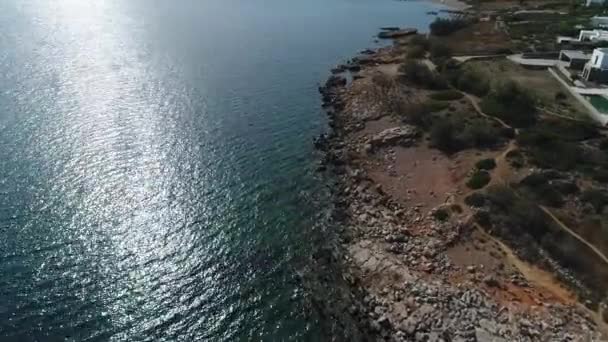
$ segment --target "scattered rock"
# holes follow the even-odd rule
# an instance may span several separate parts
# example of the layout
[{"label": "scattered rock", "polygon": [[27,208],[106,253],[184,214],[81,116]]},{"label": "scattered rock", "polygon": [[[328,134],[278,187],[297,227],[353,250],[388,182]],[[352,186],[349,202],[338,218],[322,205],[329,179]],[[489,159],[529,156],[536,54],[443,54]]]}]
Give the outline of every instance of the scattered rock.
[{"label": "scattered rock", "polygon": [[396,127],[387,129],[377,134],[373,135],[370,139],[368,143],[374,147],[384,146],[391,145],[399,144],[404,145],[411,144],[418,134],[418,131],[416,127],[407,125]]}]

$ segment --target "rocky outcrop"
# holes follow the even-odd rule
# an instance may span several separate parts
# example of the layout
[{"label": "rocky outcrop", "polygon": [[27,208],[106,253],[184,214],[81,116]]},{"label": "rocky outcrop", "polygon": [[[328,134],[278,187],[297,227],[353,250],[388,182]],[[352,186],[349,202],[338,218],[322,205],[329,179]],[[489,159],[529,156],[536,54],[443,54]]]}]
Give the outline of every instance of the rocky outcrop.
[{"label": "rocky outcrop", "polygon": [[418,130],[415,126],[405,125],[403,126],[395,127],[387,129],[379,133],[374,135],[368,140],[368,144],[375,148],[383,146],[396,145],[408,146],[412,144],[418,135]]},{"label": "rocky outcrop", "polygon": [[[552,341],[575,340],[597,336],[596,328],[588,317],[574,308],[566,305],[540,303],[536,310],[526,311],[515,309],[500,303],[491,296],[491,292],[504,288],[506,283],[527,288],[526,280],[517,272],[508,280],[484,273],[482,268],[473,266],[459,268],[450,261],[447,249],[468,236],[473,228],[465,222],[439,221],[433,215],[433,210],[424,215],[421,209],[425,203],[403,203],[395,201],[379,184],[375,184],[362,165],[362,158],[379,158],[388,146],[413,144],[420,135],[414,126],[404,125],[393,127],[372,135],[361,135],[371,117],[359,112],[352,102],[360,100],[348,95],[348,86],[345,77],[333,75],[320,90],[328,115],[331,132],[318,138],[315,142],[316,147],[324,152],[323,169],[332,172],[334,207],[331,215],[333,224],[339,232],[340,247],[334,251],[342,273],[336,277],[344,280],[353,291],[340,308],[346,317],[357,320],[364,341]],[[458,284],[450,282],[447,275],[454,271],[464,273],[465,280]],[[364,151],[375,153],[365,157]],[[370,55],[372,61],[377,55]]]},{"label": "rocky outcrop", "polygon": [[385,39],[393,39],[406,36],[413,35],[417,33],[417,29],[409,28],[407,29],[401,29],[395,30],[383,31],[378,34],[378,38]]}]

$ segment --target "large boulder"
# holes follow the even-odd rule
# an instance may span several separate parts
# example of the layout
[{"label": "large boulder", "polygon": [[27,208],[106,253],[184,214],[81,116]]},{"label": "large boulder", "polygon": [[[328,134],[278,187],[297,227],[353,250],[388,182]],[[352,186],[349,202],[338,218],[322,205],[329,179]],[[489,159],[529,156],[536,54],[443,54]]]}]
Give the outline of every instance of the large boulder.
[{"label": "large boulder", "polygon": [[331,75],[328,79],[325,86],[327,87],[325,88],[330,88],[344,86],[347,84],[347,79],[341,76]]},{"label": "large boulder", "polygon": [[392,30],[386,31],[386,30],[379,33],[378,37],[382,39],[392,39],[405,36],[412,35],[417,33],[417,29],[409,28],[407,29]]},{"label": "large boulder", "polygon": [[408,125],[404,125],[387,129],[383,131],[372,136],[368,142],[371,146],[375,147],[395,145],[399,144],[402,145],[407,145],[411,144],[418,134],[418,131],[416,127]]}]

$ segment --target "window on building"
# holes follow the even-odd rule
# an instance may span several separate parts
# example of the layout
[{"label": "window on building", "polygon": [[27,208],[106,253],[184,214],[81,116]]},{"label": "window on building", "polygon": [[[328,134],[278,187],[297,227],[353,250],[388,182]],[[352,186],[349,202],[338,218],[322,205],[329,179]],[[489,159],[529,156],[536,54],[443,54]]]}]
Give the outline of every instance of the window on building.
[{"label": "window on building", "polygon": [[600,56],[595,56],[594,65],[598,65],[597,64],[599,57]]}]

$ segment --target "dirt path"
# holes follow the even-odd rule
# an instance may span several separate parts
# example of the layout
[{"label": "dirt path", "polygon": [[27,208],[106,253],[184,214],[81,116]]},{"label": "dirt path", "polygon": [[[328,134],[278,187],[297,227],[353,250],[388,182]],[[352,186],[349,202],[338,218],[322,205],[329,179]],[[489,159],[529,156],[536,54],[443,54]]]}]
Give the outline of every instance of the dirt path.
[{"label": "dirt path", "polygon": [[560,282],[550,273],[528,263],[522,260],[514,253],[512,249],[490,234],[486,233],[476,222],[475,225],[479,232],[486,238],[496,243],[505,253],[505,259],[517,269],[518,269],[525,278],[532,283],[549,291],[556,297],[566,303],[572,304],[576,302],[576,298],[574,294],[562,286]]},{"label": "dirt path", "polygon": [[608,265],[608,258],[598,249],[575,232],[569,228],[562,222],[547,208],[541,205],[538,206],[556,223],[557,223],[560,228],[568,233],[586,245],[598,256]]},{"label": "dirt path", "polygon": [[479,105],[478,101],[479,101],[477,98],[467,93],[463,92],[461,92],[471,103],[477,112],[479,114],[484,117],[497,122],[501,125],[506,128],[512,129],[513,128],[502,120],[494,116],[489,115],[483,112],[483,111]]}]

